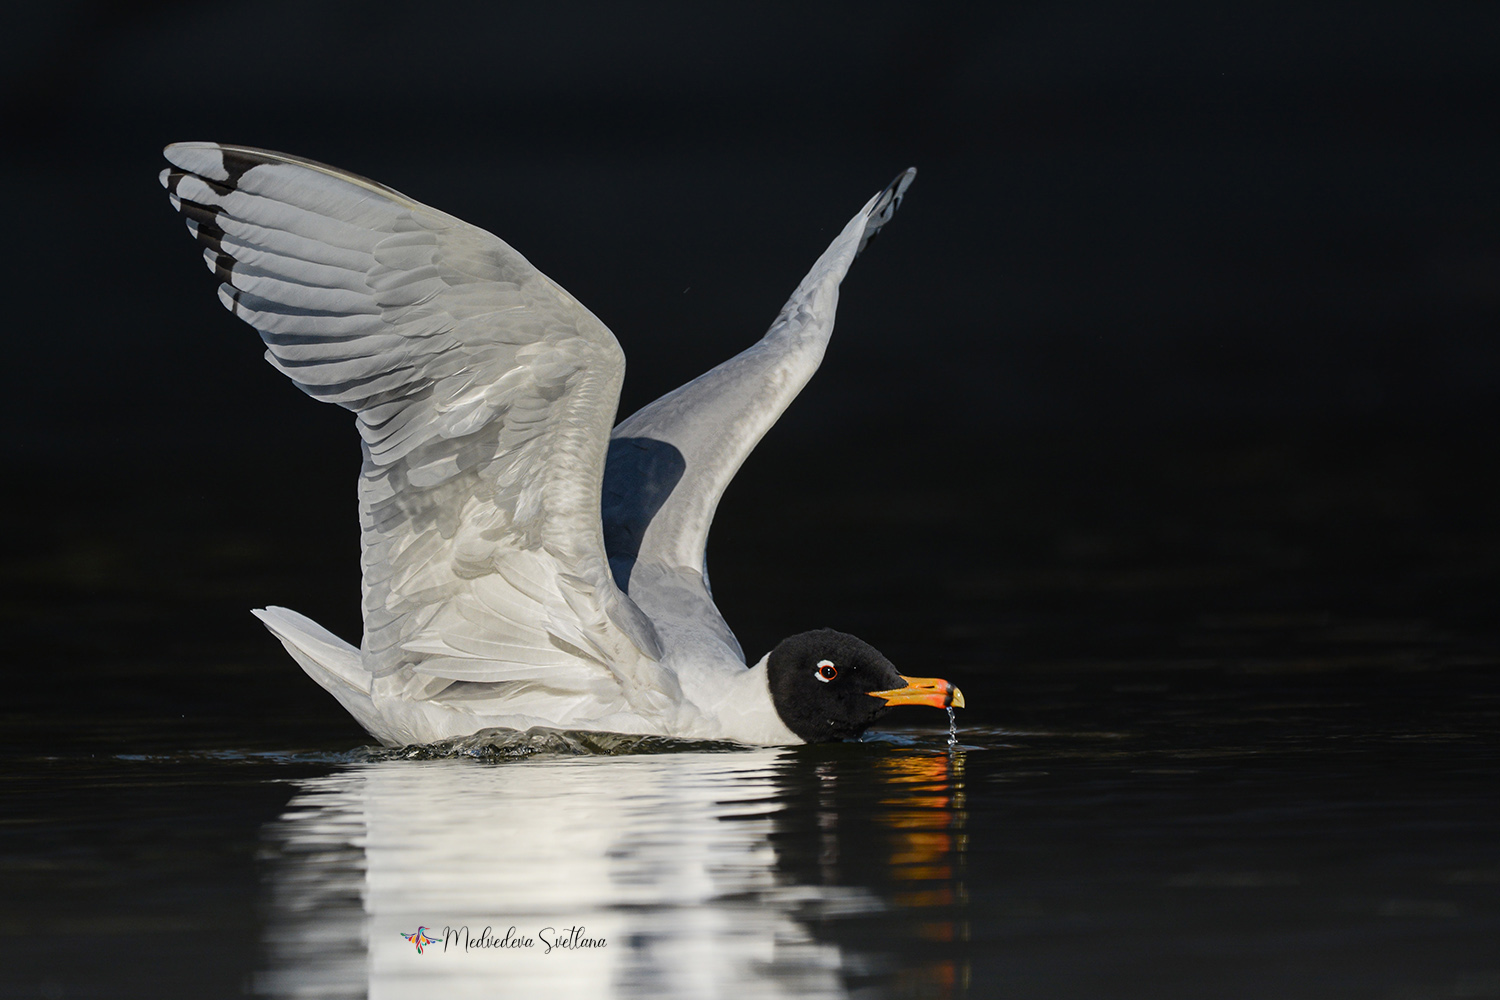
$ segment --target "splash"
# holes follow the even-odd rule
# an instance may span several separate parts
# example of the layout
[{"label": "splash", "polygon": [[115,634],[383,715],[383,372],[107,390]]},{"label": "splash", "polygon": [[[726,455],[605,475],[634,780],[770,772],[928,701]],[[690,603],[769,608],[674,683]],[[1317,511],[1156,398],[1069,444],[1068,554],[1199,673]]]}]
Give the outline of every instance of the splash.
[{"label": "splash", "polygon": [[390,748],[372,748],[367,752],[370,760],[470,758],[496,762],[536,756],[612,756],[693,751],[700,752],[726,752],[748,749],[743,745],[721,741],[696,740],[590,731],[571,731],[537,727],[524,731],[495,728],[482,730],[469,736],[429,744]]}]

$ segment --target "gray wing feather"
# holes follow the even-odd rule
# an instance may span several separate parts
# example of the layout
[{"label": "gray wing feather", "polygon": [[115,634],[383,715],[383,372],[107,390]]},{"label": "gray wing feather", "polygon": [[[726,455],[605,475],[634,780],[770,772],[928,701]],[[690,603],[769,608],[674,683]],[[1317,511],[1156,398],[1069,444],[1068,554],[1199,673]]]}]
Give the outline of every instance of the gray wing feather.
[{"label": "gray wing feather", "polygon": [[374,182],[310,161],[243,147],[185,142],[168,147],[162,181],[204,249],[226,307],[257,329],[267,345],[267,360],[310,395],[354,411],[365,453],[359,491],[363,548],[364,662],[384,692],[430,699],[457,681],[491,683],[540,680],[648,710],[676,688],[655,662],[661,653],[650,621],[612,582],[599,519],[601,469],[625,365],[618,343],[602,323],[500,239]]},{"label": "gray wing feather", "polygon": [[604,521],[606,541],[616,581],[654,617],[662,613],[712,614],[712,624],[734,645],[734,639],[711,602],[705,562],[707,537],[720,497],[744,460],[817,370],[833,329],[840,284],[856,255],[893,215],[916,172],[909,168],[866,204],[833,241],[799,285],[763,338],[745,351],[659,399],[620,423],[613,431],[604,487]]}]

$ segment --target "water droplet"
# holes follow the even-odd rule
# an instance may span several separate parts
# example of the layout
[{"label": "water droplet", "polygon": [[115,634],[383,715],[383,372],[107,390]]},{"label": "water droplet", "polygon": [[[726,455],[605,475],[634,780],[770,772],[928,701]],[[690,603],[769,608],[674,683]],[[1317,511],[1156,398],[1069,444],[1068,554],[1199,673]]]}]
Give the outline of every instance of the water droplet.
[{"label": "water droplet", "polygon": [[947,709],[950,726],[948,740],[948,746],[951,748],[956,747],[957,743],[956,716],[953,708],[950,704]]}]

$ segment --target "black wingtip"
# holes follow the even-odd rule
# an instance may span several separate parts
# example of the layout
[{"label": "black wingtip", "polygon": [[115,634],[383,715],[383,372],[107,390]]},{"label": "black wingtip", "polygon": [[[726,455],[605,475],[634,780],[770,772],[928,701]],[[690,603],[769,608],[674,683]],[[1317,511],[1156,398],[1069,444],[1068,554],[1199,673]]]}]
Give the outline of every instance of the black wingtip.
[{"label": "black wingtip", "polygon": [[902,202],[905,192],[916,175],[916,168],[910,167],[901,173],[878,195],[868,211],[868,222],[857,253],[862,252],[883,226],[892,218]]}]

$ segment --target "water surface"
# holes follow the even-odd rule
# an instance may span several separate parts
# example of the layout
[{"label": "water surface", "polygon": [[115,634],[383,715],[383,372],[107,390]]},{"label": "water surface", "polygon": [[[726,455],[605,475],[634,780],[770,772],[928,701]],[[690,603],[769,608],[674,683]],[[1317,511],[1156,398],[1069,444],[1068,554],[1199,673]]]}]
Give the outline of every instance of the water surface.
[{"label": "water surface", "polygon": [[[10,995],[101,996],[238,993],[279,997],[682,996],[1494,996],[1500,989],[1500,822],[1492,803],[1500,772],[1495,746],[1474,729],[1500,708],[1494,688],[1474,687],[1474,701],[1458,713],[1412,712],[1411,724],[1374,731],[1308,732],[1308,717],[1339,706],[1286,700],[1285,682],[1253,684],[1233,706],[1160,676],[1116,693],[1171,707],[1173,739],[1147,731],[963,729],[953,750],[942,726],[888,729],[866,743],[796,748],[632,744],[593,754],[555,742],[529,753],[239,750],[32,756],[24,769],[36,810],[7,822],[14,889],[35,892],[39,907],[11,913],[31,933]],[[114,972],[83,969],[66,958],[80,946],[115,958]]]},{"label": "water surface", "polygon": [[[748,648],[762,649],[780,633],[830,623],[873,638],[909,673],[952,678],[968,697],[951,750],[942,712],[903,709],[868,743],[776,749],[549,738],[524,748],[469,745],[450,753],[378,751],[243,610],[275,598],[353,634],[354,551],[256,535],[239,520],[226,536],[211,505],[195,527],[180,512],[79,539],[86,512],[64,507],[0,561],[11,670],[0,712],[0,912],[7,948],[0,997],[904,997],[1379,998],[1500,997],[1500,658],[1495,627],[1500,536],[1476,471],[1482,465],[1379,450],[1364,465],[1232,455],[1082,462],[1074,490],[1057,489],[1060,458],[1005,464],[1003,484],[893,497],[889,486],[824,483],[817,501],[770,489],[725,522],[715,589]],[[920,544],[937,499],[975,549]],[[470,942],[530,936],[532,948],[465,947],[443,930],[468,927]],[[603,947],[544,949],[570,928]],[[778,576],[771,552],[793,553],[807,572]]]}]

